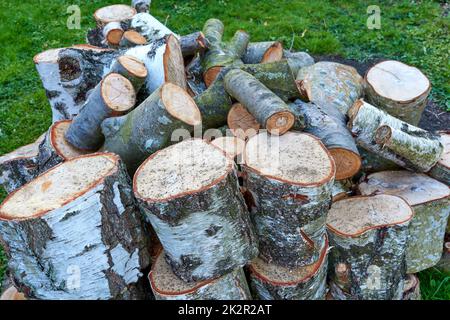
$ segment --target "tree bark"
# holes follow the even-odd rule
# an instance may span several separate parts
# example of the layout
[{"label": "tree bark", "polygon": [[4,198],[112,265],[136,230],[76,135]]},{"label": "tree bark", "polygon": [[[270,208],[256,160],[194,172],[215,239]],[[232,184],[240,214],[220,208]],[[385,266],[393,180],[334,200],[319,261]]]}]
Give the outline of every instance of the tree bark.
[{"label": "tree bark", "polygon": [[432,177],[446,184],[446,185],[450,185],[450,131],[445,132],[440,132],[441,141],[443,145],[444,149],[442,156],[436,164],[436,165],[432,167],[428,174]]},{"label": "tree bark", "polygon": [[191,283],[185,283],[175,275],[164,258],[164,252],[161,252],[152,268],[149,278],[153,293],[157,300],[246,300],[251,299],[249,288],[242,267],[234,270],[218,278]]},{"label": "tree bark", "polygon": [[357,144],[365,149],[397,164],[402,167],[412,171],[427,172],[435,165],[440,158],[443,152],[443,148],[438,135],[410,125],[365,102],[359,99],[348,112],[350,119],[348,125],[349,129],[355,137]]},{"label": "tree bark", "polygon": [[407,65],[398,61],[391,61],[379,62],[367,71],[365,78],[365,91],[367,101],[385,111],[389,114],[401,120],[414,126],[418,126],[422,114],[427,102],[427,98],[431,90],[431,84],[425,75],[419,69]]},{"label": "tree bark", "polygon": [[150,14],[146,12],[142,12],[144,13],[139,13],[133,16],[130,25],[130,29],[136,30],[138,32],[144,37],[146,38],[149,43],[154,42],[171,35],[176,36],[173,32],[162,23],[155,18]]},{"label": "tree bark", "polygon": [[[18,290],[24,293],[27,298],[64,300],[69,299],[143,299],[148,297],[141,272],[149,265],[149,258],[144,223],[141,215],[135,204],[130,185],[130,181],[118,156],[106,153],[78,157],[53,168],[9,196],[0,207],[0,235],[9,259],[8,265]],[[41,192],[35,193],[31,192],[38,187]]]},{"label": "tree bark", "polygon": [[[260,258],[267,262],[290,268],[309,265],[317,261],[325,232],[325,222],[327,213],[331,203],[331,191],[334,180],[335,167],[331,156],[318,139],[308,134],[303,134],[295,132],[289,132],[280,137],[275,137],[263,132],[249,139],[244,152],[245,163],[242,167],[244,172],[244,186],[253,197],[255,207],[251,209],[252,217],[259,239]],[[277,165],[274,169],[270,171],[271,165]],[[275,154],[279,154],[280,159],[276,158]],[[296,171],[300,176],[293,175]]]},{"label": "tree bark", "polygon": [[[166,258],[176,276],[187,282],[212,279],[226,274],[245,265],[257,255],[257,240],[243,199],[239,189],[235,163],[219,149],[200,139],[191,139],[179,143],[153,154],[141,165],[134,177],[134,190],[141,207],[157,234],[165,251]],[[179,173],[176,179],[172,178],[174,170]],[[171,185],[166,184],[167,179],[172,181]],[[193,186],[192,179],[197,179]],[[198,179],[201,174],[203,179]]]},{"label": "tree bark", "polygon": [[226,91],[233,97],[245,106],[250,113],[256,118],[259,123],[271,133],[281,135],[288,131],[294,124],[295,118],[288,105],[254,77],[250,74],[244,71],[235,69],[228,72],[224,78],[224,83]]},{"label": "tree bark", "polygon": [[203,93],[207,89],[205,84],[203,80],[203,70],[201,64],[201,59],[199,53],[187,64],[186,68],[186,72],[188,91],[193,98]]},{"label": "tree bark", "polygon": [[358,150],[361,157],[362,162],[361,169],[365,174],[368,174],[376,172],[392,170],[398,170],[402,168],[397,164],[378,155],[363,148],[358,146]]},{"label": "tree bark", "polygon": [[414,274],[407,274],[405,280],[405,282],[403,296],[402,300],[421,300],[420,283],[419,278]]},{"label": "tree bark", "polygon": [[328,241],[324,236],[321,252],[317,261],[311,265],[294,269],[289,269],[274,265],[268,264],[259,258],[255,259],[249,267],[250,273],[250,286],[255,297],[262,300],[325,300],[326,288]]},{"label": "tree bark", "polygon": [[180,44],[183,57],[187,57],[192,56],[198,53],[203,53],[207,48],[208,50],[209,45],[208,41],[202,32],[200,31],[185,35],[180,37]]},{"label": "tree bark", "polygon": [[129,171],[132,172],[151,154],[171,144],[180,141],[177,135],[177,128],[182,134],[192,132],[194,127],[201,124],[201,115],[195,103],[192,99],[182,88],[170,83],[166,83],[159,89],[155,91],[149,97],[130,113],[124,116],[106,119],[102,124],[102,131],[105,137],[104,149],[118,154],[125,163]]},{"label": "tree bark", "polygon": [[359,185],[359,190],[361,194],[366,195],[377,193],[389,194],[401,197],[407,201],[414,211],[414,216],[409,226],[409,236],[406,254],[407,270],[408,273],[415,273],[431,267],[438,263],[442,255],[446,224],[450,213],[450,191],[449,187],[423,174],[414,173],[406,171],[385,171],[369,175],[364,182]]},{"label": "tree bark", "polygon": [[151,4],[151,0],[132,0],[131,4],[134,9],[138,12],[136,13],[148,12],[150,12],[149,11]]},{"label": "tree bark", "polygon": [[99,149],[103,143],[104,139],[101,129],[101,123],[107,118],[122,115],[126,113],[135,105],[136,99],[136,94],[132,84],[129,80],[117,73],[110,73],[96,86],[78,115],[73,120],[65,135],[66,140],[75,147],[82,150],[90,151]]},{"label": "tree bark", "polygon": [[350,197],[350,195],[352,192],[353,182],[349,179],[345,180],[335,181],[332,187],[332,192],[331,190],[332,196],[332,201],[333,203],[340,200]]},{"label": "tree bark", "polygon": [[290,108],[295,115],[299,122],[303,124],[303,130],[314,135],[320,139],[330,152],[334,159],[336,166],[336,180],[345,180],[355,175],[360,170],[361,164],[361,159],[354,139],[346,126],[346,120],[342,117],[334,117],[332,112],[328,112],[328,107],[319,105],[312,103],[305,103],[297,99],[294,103],[289,104]]},{"label": "tree bark", "polygon": [[335,300],[398,300],[402,299],[404,284],[404,275],[406,271],[406,263],[405,259],[408,235],[408,227],[414,212],[403,199],[388,195],[377,195],[370,197],[353,197],[334,202],[328,214],[327,227],[331,246],[329,267],[330,289],[332,296]]}]

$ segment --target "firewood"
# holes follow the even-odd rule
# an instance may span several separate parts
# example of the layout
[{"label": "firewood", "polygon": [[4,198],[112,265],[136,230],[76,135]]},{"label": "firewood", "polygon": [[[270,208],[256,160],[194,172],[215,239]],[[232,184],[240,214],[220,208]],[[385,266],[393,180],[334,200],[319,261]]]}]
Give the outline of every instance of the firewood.
[{"label": "firewood", "polygon": [[389,60],[378,63],[369,69],[365,77],[366,98],[368,102],[378,107],[393,116],[412,125],[417,126],[427,102],[427,98],[431,90],[431,85],[429,80],[419,69],[407,65],[398,61]]},{"label": "firewood", "polygon": [[139,168],[135,174],[133,188],[141,208],[153,227],[164,248],[166,258],[175,274],[184,281],[190,282],[212,279],[226,274],[246,264],[258,255],[257,240],[244,201],[238,187],[235,163],[220,150],[203,140],[197,139],[189,139],[152,154]]},{"label": "firewood", "polygon": [[104,26],[111,22],[119,22],[129,20],[133,18],[136,13],[136,9],[127,5],[119,4],[116,5],[112,5],[101,8],[95,11],[94,15],[94,19],[96,20],[98,26]]},{"label": "firewood", "polygon": [[199,31],[183,36],[180,37],[180,44],[183,57],[187,57],[195,55],[197,53],[203,53],[209,46],[208,40],[206,38],[202,32]]},{"label": "firewood", "polygon": [[235,103],[230,110],[227,117],[227,124],[233,135],[244,140],[247,140],[258,133],[260,125],[252,114],[240,103]]},{"label": "firewood", "polygon": [[147,41],[145,37],[144,37],[136,31],[134,30],[128,30],[123,33],[123,35],[120,40],[119,45],[122,48],[128,48],[140,45],[144,45],[147,44]]},{"label": "firewood", "polygon": [[0,297],[0,301],[3,300],[3,301],[8,300],[12,301],[13,300],[27,300],[24,295],[24,294],[19,292],[14,286],[12,286],[10,287],[4,291]]},{"label": "firewood", "polygon": [[288,104],[298,119],[299,116],[303,121],[304,127],[304,131],[312,134],[320,139],[330,152],[336,164],[336,180],[340,180],[347,179],[353,176],[360,170],[361,164],[361,159],[354,139],[346,126],[346,122],[344,117],[335,117],[333,112],[328,112],[330,105],[320,105],[312,103],[305,103],[298,99],[294,103]]},{"label": "firewood", "polygon": [[407,274],[406,276],[403,294],[402,300],[421,300],[420,283],[419,278],[414,274]]},{"label": "firewood", "polygon": [[402,168],[395,163],[363,148],[358,146],[358,150],[361,158],[362,163],[361,166],[361,170],[366,174],[368,174],[376,172],[394,170],[398,170]]},{"label": "firewood", "polygon": [[208,280],[193,282],[185,282],[178,278],[173,272],[170,266],[164,258],[163,250],[158,256],[149,275],[149,280],[156,300],[247,300],[251,298],[247,282],[242,268],[239,268],[217,278]]},{"label": "firewood", "polygon": [[102,30],[102,34],[105,44],[112,47],[117,47],[121,41],[124,31],[119,21],[113,21],[115,22],[110,22],[103,26]]},{"label": "firewood", "polygon": [[66,140],[76,148],[87,151],[96,150],[103,144],[104,138],[101,129],[101,125],[102,121],[109,117],[122,115],[128,112],[134,107],[136,99],[136,94],[131,82],[122,75],[115,73],[110,73],[96,86],[78,115],[73,120],[65,135]]},{"label": "firewood", "polygon": [[137,12],[137,13],[148,12],[150,12],[149,11],[151,4],[151,0],[132,0],[131,5]]},{"label": "firewood", "polygon": [[240,159],[245,147],[245,141],[242,139],[237,137],[223,136],[225,137],[221,137],[214,139],[211,143],[211,144],[217,147],[221,150],[229,157],[232,159],[237,159],[236,163],[239,164],[241,163]]},{"label": "firewood", "polygon": [[150,14],[146,12],[142,12],[144,13],[139,13],[134,16],[131,21],[130,25],[130,29],[134,30],[141,34],[150,43],[151,43],[165,37],[171,35],[176,36],[173,32],[162,23]]},{"label": "firewood", "polygon": [[377,193],[389,194],[401,197],[407,201],[414,211],[414,216],[409,226],[409,236],[406,254],[407,270],[408,273],[415,273],[431,267],[438,263],[442,255],[444,238],[447,221],[450,211],[450,188],[442,183],[427,176],[427,175],[405,171],[385,171],[369,175],[364,182],[359,185],[359,190],[361,194],[366,195]]},{"label": "firewood", "polygon": [[259,239],[260,258],[267,262],[290,268],[294,268],[311,264],[317,261],[325,232],[325,219],[331,203],[331,191],[334,180],[335,168],[334,163],[330,154],[318,139],[308,134],[293,132],[288,132],[282,136],[275,136],[262,132],[248,140],[244,153],[244,185],[253,196],[256,207],[252,212],[252,217]]},{"label": "firewood", "polygon": [[326,286],[328,242],[325,236],[318,260],[312,264],[307,266],[290,269],[266,262],[259,258],[253,260],[249,267],[250,273],[250,286],[255,297],[262,300],[325,300]]},{"label": "firewood", "polygon": [[181,88],[171,83],[167,83],[157,90],[131,112],[125,116],[106,119],[102,124],[102,131],[105,137],[104,149],[119,155],[126,164],[129,171],[132,172],[151,154],[177,141],[172,136],[176,131],[184,129],[188,132],[193,132],[193,127],[201,124],[201,117],[200,112],[192,98]]},{"label": "firewood", "polygon": [[444,149],[443,153],[441,157],[436,164],[428,173],[432,177],[446,184],[446,185],[450,185],[450,131],[445,132],[440,132],[441,143],[443,144]]},{"label": "firewood", "polygon": [[401,300],[404,286],[404,276],[406,269],[405,258],[408,234],[408,227],[413,215],[413,210],[404,200],[398,197],[389,195],[376,195],[368,197],[352,197],[334,202],[328,214],[327,221],[327,226],[330,244],[333,248],[330,252],[329,274],[331,282],[330,288],[333,298],[337,300],[345,299],[358,300]]},{"label": "firewood", "polygon": [[51,169],[9,195],[0,206],[0,236],[5,246],[5,251],[9,259],[9,269],[19,291],[23,292],[27,298],[50,299],[142,299],[147,297],[144,290],[142,272],[149,264],[149,257],[143,219],[135,204],[129,178],[118,156],[110,153],[100,153],[74,158]]},{"label": "firewood", "polygon": [[302,95],[302,99],[306,101],[310,101],[320,106],[328,106],[339,111],[345,115],[354,102],[362,95],[363,89],[363,79],[353,67],[332,62],[328,62],[322,61],[310,66],[300,69],[297,77]]},{"label": "firewood", "polygon": [[332,202],[335,202],[349,197],[351,192],[352,192],[352,180],[349,179],[345,180],[335,181],[332,187],[332,192],[331,190],[332,196]]},{"label": "firewood", "polygon": [[34,178],[38,173],[38,169],[37,160],[39,145],[45,137],[45,133],[34,142],[21,147],[11,152],[0,157],[0,183],[8,194],[10,193]]},{"label": "firewood", "polygon": [[223,23],[217,19],[208,19],[204,25],[203,29],[203,33],[210,44],[209,49],[205,54],[202,62],[204,74],[203,78],[206,85],[208,87],[212,84],[223,67],[228,66],[238,66],[243,64],[241,58],[245,53],[249,40],[249,35],[244,31],[238,29],[229,43],[224,43],[222,40],[224,29]]},{"label": "firewood", "polygon": [[350,130],[355,137],[357,144],[367,150],[395,163],[404,168],[414,171],[423,172],[427,172],[434,166],[441,157],[443,150],[439,135],[427,131],[408,124],[396,118],[360,99],[348,111],[349,119],[348,126]]},{"label": "firewood", "polygon": [[224,78],[224,83],[226,91],[234,98],[244,105],[249,112],[257,119],[259,123],[271,133],[281,135],[288,131],[294,124],[295,118],[292,112],[287,104],[249,73],[236,69],[228,72]]},{"label": "firewood", "polygon": [[109,70],[110,73],[116,73],[121,75],[128,79],[132,83],[135,93],[139,92],[140,89],[146,80],[148,75],[148,71],[144,63],[140,60],[132,56],[126,55],[121,56],[114,62]]}]

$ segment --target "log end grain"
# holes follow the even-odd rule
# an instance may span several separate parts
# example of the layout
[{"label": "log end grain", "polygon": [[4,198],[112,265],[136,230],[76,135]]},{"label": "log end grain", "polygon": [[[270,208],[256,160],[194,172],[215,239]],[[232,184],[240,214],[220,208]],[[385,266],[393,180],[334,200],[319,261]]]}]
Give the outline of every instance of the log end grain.
[{"label": "log end grain", "polygon": [[233,159],[236,157],[240,156],[243,152],[245,147],[245,142],[244,140],[237,137],[232,137],[227,136],[223,137],[220,137],[215,139],[210,143],[212,144],[220,149],[225,152],[225,154],[229,157]]},{"label": "log end grain", "polygon": [[214,66],[205,71],[203,77],[205,83],[207,88],[212,84],[217,77],[223,68],[222,66]]},{"label": "log end grain", "polygon": [[174,117],[190,125],[195,126],[201,124],[201,114],[195,102],[189,94],[181,87],[169,82],[164,84],[161,88],[161,99],[167,111]]},{"label": "log end grain", "polygon": [[126,5],[118,4],[116,5],[112,5],[101,8],[95,11],[94,15],[94,19],[96,20],[98,25],[104,25],[110,22],[118,22],[131,19],[137,12],[133,7]]},{"label": "log end grain", "polygon": [[147,44],[147,42],[146,38],[141,35],[141,34],[134,30],[128,30],[123,33],[123,38],[129,43],[133,45],[143,45]]},{"label": "log end grain", "polygon": [[50,142],[59,156],[66,161],[79,156],[90,152],[82,150],[76,148],[66,141],[65,134],[70,126],[73,120],[62,120],[54,123],[50,130]]},{"label": "log end grain", "polygon": [[106,106],[110,108],[114,113],[121,114],[131,109],[135,105],[136,99],[136,95],[135,91],[131,82],[123,76],[115,73],[111,73],[105,77],[102,81],[101,88],[101,95],[104,101]]},{"label": "log end grain", "polygon": [[274,114],[268,118],[265,124],[265,126],[267,129],[271,134],[282,135],[288,131],[293,126],[295,121],[295,117],[293,113],[289,111],[282,111]]},{"label": "log end grain", "polygon": [[24,295],[24,294],[20,292],[13,286],[11,286],[3,292],[4,293],[0,296],[0,300],[11,300],[9,301],[16,300],[27,300]]},{"label": "log end grain", "polygon": [[336,180],[342,180],[347,179],[352,177],[360,170],[362,162],[360,156],[354,152],[346,149],[340,148],[330,148],[329,151],[333,158],[336,165]]},{"label": "log end grain", "polygon": [[186,73],[185,75],[184,61],[179,40],[172,34],[167,37],[166,44],[166,48],[163,56],[164,76],[165,82],[169,82],[177,85],[186,90],[187,88]]},{"label": "log end grain", "polygon": [[233,135],[242,139],[246,140],[252,137],[257,134],[260,128],[260,125],[252,114],[240,103],[235,103],[230,110],[227,117],[227,123]]},{"label": "log end grain", "polygon": [[132,56],[126,55],[125,55],[118,58],[118,61],[130,74],[135,76],[139,78],[143,78],[147,77],[148,73],[148,71],[144,63],[140,60]]},{"label": "log end grain", "polygon": [[267,63],[279,61],[283,58],[283,46],[281,42],[275,42],[265,51],[260,63]]}]

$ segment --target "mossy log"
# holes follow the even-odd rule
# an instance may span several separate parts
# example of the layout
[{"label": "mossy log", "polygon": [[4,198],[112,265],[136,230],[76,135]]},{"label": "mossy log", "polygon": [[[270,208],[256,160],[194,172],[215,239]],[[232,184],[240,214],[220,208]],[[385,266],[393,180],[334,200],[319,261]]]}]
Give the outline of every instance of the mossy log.
[{"label": "mossy log", "polygon": [[217,278],[201,281],[187,283],[178,278],[173,272],[170,266],[166,261],[163,250],[158,256],[149,275],[149,279],[152,290],[156,300],[246,300],[251,299],[249,288],[242,268],[239,268]]},{"label": "mossy log", "polygon": [[366,180],[359,185],[359,190],[361,194],[366,195],[377,193],[389,194],[401,197],[407,201],[414,211],[414,216],[409,226],[409,237],[406,255],[407,269],[407,273],[415,273],[431,267],[437,264],[442,256],[444,239],[447,222],[450,212],[450,188],[442,183],[426,175],[402,170],[404,171],[387,171],[375,173],[366,177]]},{"label": "mossy log", "polygon": [[254,207],[250,208],[254,225],[259,238],[260,258],[269,263],[289,268],[294,268],[311,264],[317,261],[319,256],[325,231],[325,222],[327,213],[331,203],[331,191],[334,180],[335,170],[334,163],[330,154],[318,139],[308,134],[293,132],[288,132],[282,136],[275,136],[262,132],[248,140],[244,153],[244,163],[242,167],[245,187],[253,197]]},{"label": "mossy log", "polygon": [[235,163],[218,148],[200,139],[189,139],[154,153],[138,169],[134,177],[134,191],[142,209],[158,236],[165,251],[165,256],[173,271],[181,279],[187,282],[207,280],[219,277],[245,265],[258,254],[256,237],[238,185]]},{"label": "mossy log", "polygon": [[419,69],[407,65],[399,61],[388,60],[379,63],[370,68],[366,74],[365,79],[365,94],[367,101],[385,111],[389,114],[414,126],[418,126],[422,114],[425,108],[427,102],[427,98],[431,90],[431,85],[429,80]]},{"label": "mossy log", "polygon": [[157,90],[144,101],[135,109],[125,116],[106,119],[102,124],[102,131],[105,137],[104,149],[118,154],[125,163],[129,171],[132,172],[151,154],[171,144],[179,141],[179,137],[175,135],[179,129],[182,134],[192,132],[194,127],[201,124],[201,115],[193,99],[181,88],[171,83],[166,83]]},{"label": "mossy log", "polygon": [[249,266],[250,280],[250,286],[255,298],[263,300],[325,300],[326,288],[327,267],[328,263],[327,257],[328,253],[328,240],[324,237],[321,251],[317,261],[310,265],[291,269],[264,262],[261,258],[254,259]]},{"label": "mossy log", "polygon": [[145,288],[145,278],[141,272],[149,266],[148,242],[143,219],[135,203],[129,179],[118,156],[110,153],[99,153],[75,158],[56,166],[9,195],[0,207],[0,234],[8,259],[8,266],[13,280],[19,291],[23,292],[27,298],[56,300],[79,299],[143,299],[148,298]]},{"label": "mossy log", "polygon": [[395,163],[402,167],[412,171],[425,172],[429,171],[440,159],[443,152],[443,146],[438,135],[413,126],[406,123],[369,104],[361,99],[357,101],[349,110],[349,119],[348,126],[355,138],[358,145],[371,152]]},{"label": "mossy log", "polygon": [[440,132],[441,143],[443,144],[444,149],[443,153],[441,157],[438,161],[435,166],[432,167],[428,174],[432,177],[450,186],[450,130],[445,132]]},{"label": "mossy log", "polygon": [[328,234],[331,246],[329,267],[330,291],[333,298],[337,300],[402,300],[404,285],[404,275],[406,271],[406,252],[408,236],[408,227],[413,216],[413,210],[404,200],[398,197],[389,195],[377,195],[368,197],[352,197],[334,202],[328,214],[327,221]]}]

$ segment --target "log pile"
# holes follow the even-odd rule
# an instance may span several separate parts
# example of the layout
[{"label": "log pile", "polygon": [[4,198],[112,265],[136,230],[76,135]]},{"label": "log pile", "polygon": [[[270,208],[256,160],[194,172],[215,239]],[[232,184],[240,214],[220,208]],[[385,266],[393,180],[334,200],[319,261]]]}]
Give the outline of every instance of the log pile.
[{"label": "log pile", "polygon": [[8,286],[0,299],[132,299],[185,300],[225,299],[231,300],[382,299],[412,300],[421,299],[417,272],[436,265],[448,269],[450,196],[449,181],[449,131],[431,132],[417,127],[431,87],[429,80],[417,69],[396,61],[386,61],[373,66],[363,78],[352,66],[323,61],[316,63],[308,53],[288,51],[277,41],[252,42],[250,34],[238,29],[229,40],[224,37],[225,26],[219,19],[207,19],[202,29],[180,36],[151,15],[150,0],[133,0],[130,6],[122,4],[100,8],[93,14],[97,27],[87,32],[87,44],[51,49],[36,55],[34,61],[52,111],[52,126],[35,142],[0,157],[0,183],[9,194],[0,206],[0,240],[8,257]]}]

